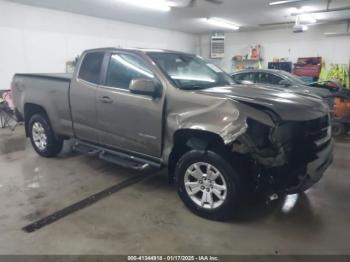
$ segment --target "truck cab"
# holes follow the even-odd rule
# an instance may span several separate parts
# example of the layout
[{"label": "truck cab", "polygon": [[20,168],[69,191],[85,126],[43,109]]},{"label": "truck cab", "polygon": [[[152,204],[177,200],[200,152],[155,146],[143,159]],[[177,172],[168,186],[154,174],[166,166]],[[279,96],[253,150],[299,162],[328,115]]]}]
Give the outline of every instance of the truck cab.
[{"label": "truck cab", "polygon": [[[94,50],[83,54],[82,58],[72,79],[70,95],[74,135],[80,139],[117,148],[123,148],[157,158],[161,157],[162,126],[163,110],[165,97],[162,93],[162,87],[159,75],[152,66],[151,61],[145,57],[141,53],[117,50],[105,51]],[[137,86],[145,85],[145,90],[137,90]]]}]

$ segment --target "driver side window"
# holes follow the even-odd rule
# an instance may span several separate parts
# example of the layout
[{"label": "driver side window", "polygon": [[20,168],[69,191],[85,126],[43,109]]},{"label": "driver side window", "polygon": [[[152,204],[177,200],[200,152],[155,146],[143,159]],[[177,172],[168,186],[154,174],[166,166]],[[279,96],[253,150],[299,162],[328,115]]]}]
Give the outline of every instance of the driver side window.
[{"label": "driver side window", "polygon": [[132,80],[138,78],[144,78],[153,79],[154,75],[143,60],[135,55],[125,54],[112,54],[110,60],[109,66],[107,72],[106,85],[110,87],[115,87],[125,89],[129,89],[129,86]]},{"label": "driver side window", "polygon": [[269,81],[269,79],[268,74],[264,73],[258,73],[257,76],[257,83],[262,84],[272,84]]},{"label": "driver side window", "polygon": [[269,80],[271,84],[276,85],[280,85],[280,82],[284,79],[280,77],[272,74],[269,74]]}]

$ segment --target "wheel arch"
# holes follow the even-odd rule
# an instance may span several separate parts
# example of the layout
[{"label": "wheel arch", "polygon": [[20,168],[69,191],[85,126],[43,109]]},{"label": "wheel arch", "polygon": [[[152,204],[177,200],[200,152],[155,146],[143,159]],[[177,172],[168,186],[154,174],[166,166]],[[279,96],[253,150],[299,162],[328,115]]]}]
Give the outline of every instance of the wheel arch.
[{"label": "wheel arch", "polygon": [[223,139],[220,135],[213,132],[201,130],[187,129],[179,129],[174,133],[173,138],[173,146],[168,159],[168,169],[169,181],[173,181],[175,168],[178,161],[183,154],[191,150],[196,150],[205,152],[209,148],[215,148],[218,150],[222,150],[226,147]]}]

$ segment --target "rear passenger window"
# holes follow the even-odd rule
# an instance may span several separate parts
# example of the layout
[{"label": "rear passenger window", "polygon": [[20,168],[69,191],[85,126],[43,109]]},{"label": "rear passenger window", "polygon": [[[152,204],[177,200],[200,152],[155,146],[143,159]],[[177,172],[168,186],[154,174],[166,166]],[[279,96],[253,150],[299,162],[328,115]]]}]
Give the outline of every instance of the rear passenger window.
[{"label": "rear passenger window", "polygon": [[111,57],[108,69],[106,83],[107,86],[120,88],[124,89],[128,89],[131,81],[138,78],[146,78],[153,79],[154,77],[153,73],[142,59],[136,56],[127,54],[113,54]]},{"label": "rear passenger window", "polygon": [[86,54],[81,65],[78,78],[95,84],[99,84],[100,80],[100,75],[104,54],[103,52],[96,52],[94,53],[90,53]]},{"label": "rear passenger window", "polygon": [[242,83],[244,81],[248,81],[252,83],[254,83],[255,82],[254,75],[253,73],[243,73],[238,75],[236,75],[238,76],[234,79],[237,80],[238,83]]}]

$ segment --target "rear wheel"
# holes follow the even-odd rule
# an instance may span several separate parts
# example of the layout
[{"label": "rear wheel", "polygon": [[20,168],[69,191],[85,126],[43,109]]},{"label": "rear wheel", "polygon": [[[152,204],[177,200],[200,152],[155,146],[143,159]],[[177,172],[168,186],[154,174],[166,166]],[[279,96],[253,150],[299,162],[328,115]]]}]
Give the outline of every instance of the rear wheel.
[{"label": "rear wheel", "polygon": [[55,135],[49,123],[48,118],[39,114],[35,114],[30,119],[28,127],[29,135],[32,145],[34,149],[40,156],[47,157],[53,157],[57,156],[62,149],[63,145],[63,140]]},{"label": "rear wheel", "polygon": [[239,194],[239,180],[237,174],[229,163],[221,156],[218,153],[211,151],[202,152],[194,150],[184,154],[177,164],[176,171],[176,177],[178,193],[180,197],[189,209],[200,216],[210,219],[217,220],[225,220],[231,218],[235,213],[237,206]]}]

